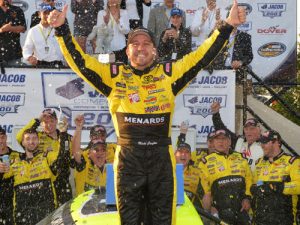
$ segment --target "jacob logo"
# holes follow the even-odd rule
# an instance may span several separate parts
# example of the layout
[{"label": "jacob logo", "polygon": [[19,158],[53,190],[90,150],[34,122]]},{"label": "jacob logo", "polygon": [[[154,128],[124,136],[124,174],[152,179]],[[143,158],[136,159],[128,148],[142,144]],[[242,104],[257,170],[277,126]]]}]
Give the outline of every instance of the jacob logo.
[{"label": "jacob logo", "polygon": [[25,101],[25,93],[16,93],[4,92],[0,92],[0,115],[3,116],[8,113],[17,113],[18,108],[19,106],[23,106]]},{"label": "jacob logo", "polygon": [[274,18],[275,17],[280,17],[282,16],[282,12],[285,12],[286,10],[286,3],[258,3],[258,10],[263,13],[263,16],[266,17]]},{"label": "jacob logo", "polygon": [[258,54],[263,57],[275,57],[280,55],[286,51],[286,47],[283,43],[275,42],[270,42],[272,43],[268,43],[262,46],[258,49]]},{"label": "jacob logo", "polygon": [[219,102],[222,107],[225,107],[226,105],[227,95],[217,95],[219,96],[213,95],[197,95],[185,94],[183,95],[184,107],[185,107],[190,109],[192,115],[200,115],[206,118],[207,116],[212,114],[211,111],[210,107],[213,102]]}]

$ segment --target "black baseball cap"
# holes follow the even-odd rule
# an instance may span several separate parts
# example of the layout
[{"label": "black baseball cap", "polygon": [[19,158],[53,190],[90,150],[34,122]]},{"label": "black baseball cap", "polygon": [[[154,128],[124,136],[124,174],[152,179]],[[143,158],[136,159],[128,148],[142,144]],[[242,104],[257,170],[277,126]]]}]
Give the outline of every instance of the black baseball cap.
[{"label": "black baseball cap", "polygon": [[0,126],[0,135],[6,135],[6,130],[4,129]]},{"label": "black baseball cap", "polygon": [[215,132],[214,131],[209,133],[208,133],[207,137],[207,141],[208,141],[214,138]]},{"label": "black baseball cap", "polygon": [[92,127],[91,126],[90,132],[90,136],[95,136],[99,134],[105,134],[106,136],[106,128],[102,125],[96,125]]},{"label": "black baseball cap", "polygon": [[187,143],[183,142],[185,143],[179,143],[177,147],[177,150],[184,149],[182,148],[187,149],[191,152],[191,146]]},{"label": "black baseball cap", "polygon": [[259,126],[259,121],[257,119],[253,118],[249,118],[249,120],[248,118],[244,124],[244,127],[252,126],[256,127]]},{"label": "black baseball cap", "polygon": [[93,143],[90,148],[92,150],[96,148],[100,145],[106,146],[107,145],[106,142],[102,141],[98,141],[94,143]]},{"label": "black baseball cap", "polygon": [[135,29],[134,29],[129,32],[128,37],[127,45],[129,45],[132,41],[133,37],[135,37],[137,35],[142,34],[149,37],[155,47],[155,41],[153,33],[151,31],[144,27],[139,27]]},{"label": "black baseball cap", "polygon": [[231,135],[230,135],[229,131],[228,131],[224,129],[218,129],[220,130],[216,130],[214,133],[213,137],[211,138],[215,138],[221,135],[223,135],[228,138],[231,139]]},{"label": "black baseball cap", "polygon": [[281,136],[280,135],[277,131],[273,130],[269,130],[267,131],[266,131],[262,133],[260,138],[259,141],[263,144],[268,143],[270,141],[276,140],[280,141],[281,140]]}]

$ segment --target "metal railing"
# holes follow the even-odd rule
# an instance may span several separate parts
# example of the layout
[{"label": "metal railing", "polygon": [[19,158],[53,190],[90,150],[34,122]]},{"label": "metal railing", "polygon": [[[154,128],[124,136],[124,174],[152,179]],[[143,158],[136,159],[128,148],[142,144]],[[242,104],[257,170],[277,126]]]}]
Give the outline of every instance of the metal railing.
[{"label": "metal railing", "polygon": [[[243,91],[243,104],[242,108],[243,112],[243,124],[247,118],[247,112],[249,113],[255,118],[267,129],[273,129],[261,118],[248,106],[247,101],[247,75],[252,75],[250,76],[256,80],[257,80],[257,84],[263,87],[270,93],[272,97],[270,98],[274,101],[275,100],[280,102],[285,108],[289,114],[294,116],[298,119],[300,120],[300,114],[296,111],[294,110],[292,106],[285,101],[281,96],[282,93],[277,93],[270,87],[270,83],[266,83],[256,74],[248,67],[246,66],[240,69],[241,74],[243,75],[242,79]],[[298,154],[292,147],[288,145],[288,143],[283,140],[281,142],[284,147],[292,154],[298,156]],[[271,100],[269,100],[264,103],[266,104],[270,103]],[[293,83],[294,86],[300,84],[297,84]],[[277,85],[279,85],[278,82]]]}]

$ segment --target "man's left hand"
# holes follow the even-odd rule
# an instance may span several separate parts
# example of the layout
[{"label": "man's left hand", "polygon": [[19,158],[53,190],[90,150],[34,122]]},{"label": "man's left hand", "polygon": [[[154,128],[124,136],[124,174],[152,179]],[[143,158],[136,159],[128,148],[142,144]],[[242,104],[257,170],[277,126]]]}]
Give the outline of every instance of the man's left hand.
[{"label": "man's left hand", "polygon": [[246,21],[246,13],[244,8],[238,6],[237,0],[234,0],[233,3],[232,7],[230,11],[229,15],[226,20],[227,23],[235,27],[236,27],[242,24]]},{"label": "man's left hand", "polygon": [[246,211],[248,212],[250,210],[251,206],[250,200],[246,198],[244,199],[243,199],[242,203],[242,207],[240,211],[241,211],[241,212],[245,210]]}]

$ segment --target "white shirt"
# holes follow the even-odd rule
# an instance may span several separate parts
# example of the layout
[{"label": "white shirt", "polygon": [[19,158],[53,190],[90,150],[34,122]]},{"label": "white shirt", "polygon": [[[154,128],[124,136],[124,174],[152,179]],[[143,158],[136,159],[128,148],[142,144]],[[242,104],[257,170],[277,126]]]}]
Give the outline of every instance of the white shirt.
[{"label": "white shirt", "polygon": [[255,142],[248,146],[248,142],[245,141],[243,137],[239,137],[235,146],[235,151],[242,153],[248,160],[248,163],[251,168],[252,171],[254,171],[255,167],[255,163],[259,158],[263,157],[263,150],[260,143],[259,142]]},{"label": "white shirt", "polygon": [[136,20],[140,19],[138,14],[136,4],[136,0],[126,0],[126,8],[128,15],[129,19],[136,19]]},{"label": "white shirt", "polygon": [[98,12],[97,22],[97,26],[103,28],[105,28],[109,30],[113,30],[113,36],[110,47],[112,51],[120,50],[124,48],[126,44],[125,34],[128,34],[130,30],[129,25],[129,21],[127,11],[121,9],[120,11],[120,15],[119,24],[116,23],[116,22],[111,15],[108,24],[106,25],[103,19],[103,18],[106,14],[106,10],[102,10]]},{"label": "white shirt", "polygon": [[[199,8],[195,13],[193,21],[191,27],[191,31],[193,35],[193,36],[197,37],[196,40],[196,45],[198,46],[202,44],[208,37],[211,32],[215,27],[216,21],[216,10],[218,9],[215,9],[211,11],[209,9],[205,8]],[[208,10],[208,17],[204,23],[202,23],[202,15],[204,10]],[[223,18],[224,12],[223,14],[221,9],[220,16],[222,20]]]},{"label": "white shirt", "polygon": [[49,62],[56,61],[63,61],[64,59],[56,39],[55,38],[55,31],[53,28],[49,27],[44,27],[40,24],[38,24],[30,29],[26,37],[25,43],[22,50],[23,50],[23,57],[26,61],[32,55],[36,57],[39,61],[45,61]]}]

